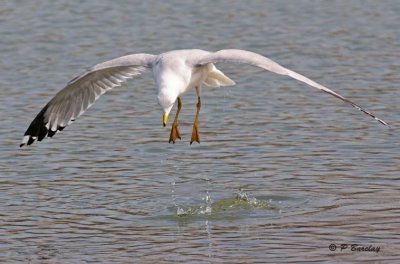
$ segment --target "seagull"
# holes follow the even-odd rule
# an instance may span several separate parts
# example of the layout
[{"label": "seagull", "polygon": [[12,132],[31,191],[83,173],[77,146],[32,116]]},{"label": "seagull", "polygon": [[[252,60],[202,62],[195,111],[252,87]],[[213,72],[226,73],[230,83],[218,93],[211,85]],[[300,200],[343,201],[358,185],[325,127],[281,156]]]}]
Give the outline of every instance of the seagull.
[{"label": "seagull", "polygon": [[163,127],[167,125],[169,115],[176,101],[178,105],[176,113],[171,129],[169,143],[175,143],[176,139],[181,137],[178,127],[178,118],[182,105],[181,96],[190,90],[195,89],[198,97],[197,108],[190,144],[195,142],[201,143],[198,128],[198,123],[201,106],[201,93],[203,84],[213,87],[230,86],[236,83],[215,67],[215,63],[243,63],[255,66],[280,75],[286,75],[331,95],[349,104],[355,108],[370,116],[387,127],[388,124],[360,106],[330,89],[298,73],[284,67],[266,57],[250,51],[235,49],[224,49],[216,52],[212,52],[196,49],[188,49],[184,50],[173,50],[157,55],[141,53],[128,55],[117,58],[95,65],[73,79],[48,102],[31,123],[24,135],[20,147],[31,144],[36,140],[41,141],[47,137],[53,137],[57,131],[61,131],[87,110],[101,95],[115,87],[119,86],[127,80],[140,74],[147,69],[151,69],[158,91],[157,100],[163,111]]}]

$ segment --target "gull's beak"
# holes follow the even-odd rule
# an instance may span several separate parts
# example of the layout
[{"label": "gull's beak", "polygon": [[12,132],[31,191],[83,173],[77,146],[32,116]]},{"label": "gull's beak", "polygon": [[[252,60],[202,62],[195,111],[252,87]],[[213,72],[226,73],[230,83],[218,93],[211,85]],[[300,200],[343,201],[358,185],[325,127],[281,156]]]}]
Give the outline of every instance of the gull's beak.
[{"label": "gull's beak", "polygon": [[163,117],[163,126],[166,127],[168,119],[168,115],[166,114],[164,114]]}]

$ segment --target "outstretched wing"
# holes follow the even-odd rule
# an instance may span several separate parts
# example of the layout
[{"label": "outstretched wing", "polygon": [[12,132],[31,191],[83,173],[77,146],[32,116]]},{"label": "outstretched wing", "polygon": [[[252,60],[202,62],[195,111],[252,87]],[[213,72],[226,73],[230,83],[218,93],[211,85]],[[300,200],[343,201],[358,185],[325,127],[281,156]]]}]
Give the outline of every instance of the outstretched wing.
[{"label": "outstretched wing", "polygon": [[226,62],[231,62],[244,63],[259,67],[272,72],[283,75],[287,75],[291,77],[334,96],[351,105],[357,109],[372,117],[379,122],[384,125],[389,126],[386,122],[378,118],[373,114],[346,98],[326,87],[321,85],[310,79],[300,74],[288,69],[269,59],[259,54],[252,52],[243,50],[233,49],[229,49],[225,50],[221,50],[217,52],[207,55],[193,62],[194,66],[198,65],[199,66],[209,63]]},{"label": "outstretched wing", "polygon": [[89,108],[101,95],[115,87],[119,86],[128,79],[143,72],[146,68],[151,67],[153,61],[156,56],[149,54],[133,54],[114,59],[94,66],[89,69],[69,82],[66,87],[56,94],[40,112],[32,122],[23,137],[20,147],[31,144],[36,140],[40,141],[47,136],[52,137],[57,131],[61,131]]}]

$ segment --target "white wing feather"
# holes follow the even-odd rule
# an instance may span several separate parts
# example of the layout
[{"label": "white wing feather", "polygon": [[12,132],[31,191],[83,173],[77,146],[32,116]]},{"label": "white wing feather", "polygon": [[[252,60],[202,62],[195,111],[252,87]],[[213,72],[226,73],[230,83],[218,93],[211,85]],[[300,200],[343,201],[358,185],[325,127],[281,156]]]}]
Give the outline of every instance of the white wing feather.
[{"label": "white wing feather", "polygon": [[244,63],[259,67],[277,74],[286,75],[305,83],[311,86],[334,96],[351,105],[357,109],[372,117],[379,122],[384,125],[389,126],[386,122],[378,118],[373,114],[353,102],[330,89],[324,86],[319,84],[312,80],[298,73],[288,69],[282,66],[268,58],[256,53],[248,51],[235,49],[229,49],[225,50],[222,50],[205,56],[192,62],[194,66],[198,65],[199,66],[209,63],[226,62],[231,62]]},{"label": "white wing feather", "polygon": [[103,63],[97,64],[69,82],[66,87],[56,94],[54,98],[45,106],[32,122],[26,132],[20,145],[21,147],[26,144],[30,145],[36,140],[40,141],[47,136],[51,137],[58,131],[63,129],[81,115],[102,95],[109,90],[120,85],[128,79],[143,72],[147,67],[151,67],[155,56],[150,54],[133,54],[114,59]]}]

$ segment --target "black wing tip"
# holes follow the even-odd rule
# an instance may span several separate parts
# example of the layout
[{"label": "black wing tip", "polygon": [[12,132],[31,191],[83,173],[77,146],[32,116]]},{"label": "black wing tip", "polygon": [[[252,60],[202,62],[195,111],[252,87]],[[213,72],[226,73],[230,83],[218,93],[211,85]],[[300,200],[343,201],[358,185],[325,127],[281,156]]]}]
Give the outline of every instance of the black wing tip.
[{"label": "black wing tip", "polygon": [[28,133],[29,131],[25,134],[19,146],[21,148],[26,145],[32,145],[36,140],[40,142],[41,141],[45,138],[47,137],[52,138],[57,132],[57,131],[61,131],[64,130],[65,126],[59,126],[55,131],[51,130],[48,130],[44,125],[41,130],[33,131],[31,132],[33,133]]},{"label": "black wing tip", "polygon": [[387,128],[391,128],[390,124],[386,122],[381,119],[375,117],[375,119],[383,125],[389,127]]},{"label": "black wing tip", "polygon": [[37,141],[42,141],[44,138],[49,137],[53,137],[56,133],[57,131],[61,131],[66,127],[64,126],[59,126],[59,124],[54,132],[52,129],[49,129],[50,126],[47,121],[46,123],[44,115],[48,108],[49,103],[48,105],[47,105],[43,108],[31,123],[24,135],[24,136],[20,144],[20,148],[26,145],[30,145],[34,143],[37,139]]},{"label": "black wing tip", "polygon": [[50,130],[48,130],[47,135],[47,136],[51,138],[52,137],[54,136],[57,131],[56,129],[56,131]]},{"label": "black wing tip", "polygon": [[20,148],[26,145],[30,145],[38,138],[33,136],[32,136],[26,133],[23,138],[21,143],[20,144]]}]

